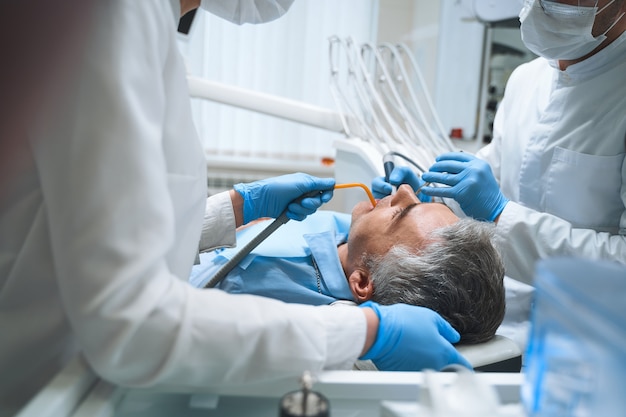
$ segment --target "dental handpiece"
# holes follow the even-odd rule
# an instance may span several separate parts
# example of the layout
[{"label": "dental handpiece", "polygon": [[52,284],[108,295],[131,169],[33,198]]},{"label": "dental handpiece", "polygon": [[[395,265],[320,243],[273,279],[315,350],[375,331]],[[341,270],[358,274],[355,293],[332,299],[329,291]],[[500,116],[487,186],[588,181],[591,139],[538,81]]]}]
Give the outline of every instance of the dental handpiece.
[{"label": "dental handpiece", "polygon": [[[388,153],[383,156],[383,164],[385,175],[385,180],[388,184],[389,182],[389,177],[395,166],[393,159],[393,154],[389,153]],[[392,190],[391,195],[395,194],[397,186],[392,185]]]}]

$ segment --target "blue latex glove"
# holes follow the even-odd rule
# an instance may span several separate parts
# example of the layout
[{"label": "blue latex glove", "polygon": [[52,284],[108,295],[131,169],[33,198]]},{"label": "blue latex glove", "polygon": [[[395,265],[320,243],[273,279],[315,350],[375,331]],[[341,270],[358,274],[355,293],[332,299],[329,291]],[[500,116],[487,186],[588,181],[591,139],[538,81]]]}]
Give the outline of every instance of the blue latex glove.
[{"label": "blue latex glove", "polygon": [[[328,202],[332,198],[335,182],[334,178],[319,178],[303,173],[294,173],[249,183],[234,184],[234,188],[243,198],[244,203],[243,208],[244,224],[256,219],[265,217],[278,218],[286,208],[288,219],[300,221],[316,211],[321,205]],[[320,191],[314,196],[310,196],[300,199],[303,195],[315,191]]]},{"label": "blue latex glove", "polygon": [[479,220],[493,221],[501,214],[509,200],[501,193],[499,186],[488,163],[469,154],[461,152],[451,152],[438,156],[428,172],[421,175],[426,182],[446,184],[450,187],[422,187],[422,193],[435,197],[444,197],[451,198],[457,201],[465,214]]},{"label": "blue latex glove", "polygon": [[[397,187],[403,184],[409,184],[415,192],[417,190],[425,184],[409,166],[396,166],[389,175],[389,181],[387,182],[384,176],[374,178],[371,185],[373,197],[380,199],[387,196],[392,193],[392,185]],[[431,197],[423,194],[420,192],[417,197],[423,202],[427,202],[431,201]]]},{"label": "blue latex glove", "polygon": [[369,351],[359,359],[371,359],[380,371],[418,371],[426,369],[432,369],[438,371],[451,364],[460,364],[472,370],[471,364],[451,344],[460,341],[460,336],[455,329],[437,313],[427,308],[402,304],[384,306],[368,301],[359,306],[372,308],[376,313],[380,321],[376,339]]}]

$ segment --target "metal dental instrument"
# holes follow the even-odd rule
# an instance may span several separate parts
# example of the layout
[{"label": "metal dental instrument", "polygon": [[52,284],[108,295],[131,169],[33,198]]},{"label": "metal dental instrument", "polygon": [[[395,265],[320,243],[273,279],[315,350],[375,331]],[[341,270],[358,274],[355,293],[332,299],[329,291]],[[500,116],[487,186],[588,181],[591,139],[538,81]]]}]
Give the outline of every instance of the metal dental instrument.
[{"label": "metal dental instrument", "polygon": [[[288,209],[285,209],[278,218],[277,218],[250,241],[227,262],[220,268],[203,288],[213,288],[222,281],[231,270],[246,256],[264,240],[281,226],[290,220],[287,215]],[[373,206],[376,207],[376,202],[370,190],[363,183],[347,183],[343,184],[336,184],[334,188],[338,189],[354,187],[360,187],[365,190]],[[296,201],[309,197],[316,197],[324,191],[312,191],[307,193],[295,200]]]},{"label": "metal dental instrument", "polygon": [[419,195],[423,187],[429,186],[432,184],[428,182],[424,182],[417,190],[414,191],[415,195],[419,197]]}]

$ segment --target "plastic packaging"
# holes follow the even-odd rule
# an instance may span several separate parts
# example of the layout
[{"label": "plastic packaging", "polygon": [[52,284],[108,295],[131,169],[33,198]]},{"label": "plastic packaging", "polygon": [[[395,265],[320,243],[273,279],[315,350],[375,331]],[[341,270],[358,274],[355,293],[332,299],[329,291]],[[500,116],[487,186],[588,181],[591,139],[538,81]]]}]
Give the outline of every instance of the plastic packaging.
[{"label": "plastic packaging", "polygon": [[626,398],[624,384],[626,377],[626,266],[615,263],[566,258],[558,258],[539,262],[536,270],[535,283],[536,290],[531,322],[531,330],[526,358],[525,379],[521,394],[527,414],[532,417],[555,416],[611,416],[624,415],[626,408]]}]

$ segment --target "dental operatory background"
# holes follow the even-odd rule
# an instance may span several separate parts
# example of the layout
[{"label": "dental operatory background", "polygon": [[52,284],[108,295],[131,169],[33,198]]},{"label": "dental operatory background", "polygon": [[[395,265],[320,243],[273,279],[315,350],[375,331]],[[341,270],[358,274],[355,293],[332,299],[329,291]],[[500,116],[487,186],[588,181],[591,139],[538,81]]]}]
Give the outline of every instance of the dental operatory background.
[{"label": "dental operatory background", "polygon": [[[492,340],[453,348],[449,336],[402,341],[382,323],[394,322],[401,333],[436,324],[431,318],[399,320],[399,316],[369,311],[378,317],[376,325],[354,326],[370,343],[358,359],[371,359],[381,373],[356,366],[349,370],[362,344],[358,346],[340,313],[356,307],[322,307],[329,317],[313,314],[313,308],[189,287],[186,280],[198,239],[184,239],[205,199],[203,156],[199,156],[193,128],[197,129],[207,163],[208,190],[211,195],[234,188],[233,195],[250,202],[263,193],[263,205],[280,200],[280,210],[254,208],[252,216],[223,192],[226,217],[206,211],[210,221],[227,225],[203,230],[203,237],[235,232],[235,224],[272,216],[273,222],[248,242],[240,238],[233,257],[225,262],[204,287],[211,288],[289,218],[287,204],[326,193],[322,209],[350,213],[355,203],[367,199],[378,212],[394,197],[385,199],[374,178],[400,197],[407,193],[412,207],[457,184],[436,181],[440,172],[460,171],[449,163],[475,161],[473,154],[491,141],[494,118],[510,74],[536,57],[521,42],[519,13],[524,0],[296,0],[283,17],[262,25],[238,26],[204,12],[192,12],[182,18],[177,36],[188,77],[174,52],[178,80],[167,80],[160,72],[148,89],[162,84],[174,92],[159,104],[166,108],[165,118],[148,118],[161,142],[146,139],[148,152],[123,154],[136,132],[113,128],[119,119],[98,112],[97,101],[107,102],[106,110],[135,102],[124,94],[122,73],[105,77],[119,99],[108,102],[105,89],[97,87],[81,107],[53,102],[62,118],[35,116],[52,139],[72,138],[71,126],[93,123],[74,152],[74,140],[23,143],[21,133],[0,143],[0,156],[15,145],[30,165],[23,175],[6,162],[11,175],[0,175],[0,200],[5,180],[33,207],[31,211],[8,204],[21,226],[0,218],[0,249],[7,246],[14,228],[16,262],[4,282],[0,273],[0,355],[9,348],[0,368],[0,417],[275,416],[280,401],[281,412],[300,404],[302,412],[283,416],[622,416],[626,407],[622,381],[626,374],[626,271],[622,264],[596,262],[596,248],[580,248],[580,257],[571,257],[568,241],[593,242],[602,232],[590,227],[587,235],[563,232],[564,226],[612,203],[624,214],[624,91],[599,78],[593,80],[598,94],[578,90],[582,106],[570,100],[554,116],[573,115],[573,131],[580,128],[580,120],[601,121],[602,133],[583,131],[587,151],[614,133],[621,171],[599,176],[591,164],[576,172],[594,178],[578,187],[573,202],[595,201],[592,184],[605,199],[588,209],[545,223],[550,210],[525,205],[530,199],[510,198],[503,186],[501,191],[487,162],[473,169],[472,190],[439,196],[455,211],[468,207],[466,215],[498,224],[494,228],[501,241],[511,241],[504,255],[517,257],[505,276],[506,316]],[[527,110],[541,118],[543,109],[536,111],[518,96],[535,78],[514,76],[497,118],[507,117],[505,134],[520,143],[536,134],[510,135],[520,129],[511,120]],[[326,178],[315,180],[326,184],[295,199],[282,188],[251,194],[242,188],[269,179],[292,188],[307,174]],[[405,359],[450,352],[469,363],[462,367],[410,365],[420,372],[384,372],[403,369]],[[608,258],[626,262],[624,221],[613,227]],[[552,184],[552,173],[527,165],[532,173],[508,182],[508,191],[537,182]],[[619,84],[626,72],[626,25],[615,53],[621,66],[612,72],[612,82]],[[312,292],[322,293],[320,269],[313,253],[302,262],[311,270]],[[582,1],[559,0],[564,16],[585,16]],[[408,186],[391,187],[391,174],[411,165]],[[39,380],[53,372],[37,365],[51,360],[68,361],[50,382]],[[141,38],[119,44],[124,57],[142,53]],[[91,68],[79,66],[79,86],[92,85]],[[534,8],[535,18],[548,19],[540,7],[544,2],[526,0],[526,12]],[[4,410],[4,397],[27,405],[17,414]],[[186,174],[173,168],[197,167],[187,176],[198,187],[184,195]],[[422,177],[436,157],[455,151],[455,159],[444,156],[444,169],[440,166]],[[106,51],[91,47],[98,70],[106,66]],[[378,366],[371,351],[393,357],[394,366]],[[145,17],[155,1],[129,0]],[[308,398],[320,398],[319,414],[305,413]],[[332,358],[346,349],[356,350],[345,366]],[[607,117],[610,100],[595,108],[608,92],[620,98]],[[158,58],[137,66],[141,73],[158,68]],[[473,209],[469,203],[495,200],[486,210]],[[621,5],[619,20],[626,15],[626,0],[600,0]],[[32,44],[9,49],[42,54]],[[21,378],[44,388],[21,390]],[[395,348],[409,346],[429,349],[406,354]],[[74,111],[89,108],[90,118],[75,117]],[[146,233],[132,223],[146,216]],[[193,125],[186,109],[188,91],[191,97]],[[553,78],[546,77],[536,84],[547,90]],[[510,157],[532,147],[505,149]],[[108,32],[117,14],[101,21]],[[149,45],[158,51],[164,44],[157,37]],[[563,138],[559,129],[551,128],[556,144]],[[532,160],[545,161],[544,152],[533,152]],[[136,108],[149,108],[150,93]],[[296,382],[293,369],[307,368]],[[182,182],[165,191],[165,181]],[[520,232],[517,219],[531,224]],[[183,118],[169,117],[183,107]],[[551,195],[562,206],[576,206]],[[19,107],[19,100],[7,100],[8,106]],[[53,69],[41,70],[52,81]],[[175,51],[173,41],[162,52]],[[84,181],[80,173],[96,172]],[[148,91],[131,85],[129,92]],[[152,241],[164,243],[153,252]],[[13,384],[24,398],[12,394]],[[497,158],[499,168],[510,162]],[[573,148],[571,155],[588,156]],[[604,165],[604,154],[593,155]],[[534,259],[542,259],[532,274]],[[70,359],[81,348],[88,362],[80,354]]]},{"label": "dental operatory background", "polygon": [[[296,1],[285,16],[267,24],[236,26],[207,13],[196,13],[187,34],[180,33],[179,42],[191,75],[261,93],[265,93],[336,111],[336,105],[330,91],[330,71],[329,36],[351,37],[355,43],[402,43],[411,52],[420,69],[425,84],[443,128],[459,148],[474,150],[490,140],[491,122],[509,74],[517,65],[534,57],[520,41],[517,18],[487,24],[477,17],[474,2],[463,0],[341,0]],[[295,171],[302,171],[321,176],[333,176],[335,153],[333,142],[344,135],[206,100],[194,99],[192,103],[195,121],[209,164],[209,187],[212,192],[230,188],[232,184]],[[342,195],[338,195],[325,208],[340,208]],[[510,7],[519,7],[514,0]]]}]

